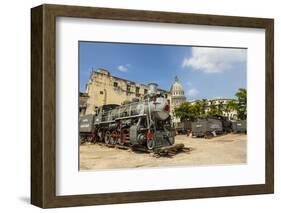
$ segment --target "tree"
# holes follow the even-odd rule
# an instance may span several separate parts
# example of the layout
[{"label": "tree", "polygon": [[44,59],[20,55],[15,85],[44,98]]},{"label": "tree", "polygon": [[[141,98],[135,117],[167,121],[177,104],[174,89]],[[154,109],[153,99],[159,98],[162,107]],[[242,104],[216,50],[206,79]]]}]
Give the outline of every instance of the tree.
[{"label": "tree", "polygon": [[200,102],[200,114],[202,117],[206,116],[207,101],[207,99],[202,99]]},{"label": "tree", "polygon": [[223,110],[224,107],[223,102],[224,101],[219,101],[219,104],[217,106],[217,115],[223,115],[224,108]]},{"label": "tree", "polygon": [[183,121],[187,119],[188,119],[189,115],[189,111],[190,105],[188,102],[185,102],[179,105],[179,106],[175,108],[174,113],[175,116],[179,118],[180,118],[181,121]]},{"label": "tree", "polygon": [[239,88],[235,95],[236,96],[238,100],[237,107],[238,118],[244,120],[247,118],[247,90],[244,88]]},{"label": "tree", "polygon": [[192,105],[186,101],[179,106],[176,109],[175,107],[174,115],[180,119],[182,121],[188,120],[193,121],[199,116],[200,112],[200,105],[196,103],[197,104]]},{"label": "tree", "polygon": [[201,112],[201,107],[202,109],[200,101],[197,101],[195,104],[191,105],[190,106],[190,111],[193,116],[196,117],[200,116]]},{"label": "tree", "polygon": [[218,110],[214,102],[215,101],[211,101],[208,113],[209,116],[217,115],[218,114]]},{"label": "tree", "polygon": [[230,102],[229,100],[225,106],[225,109],[224,109],[227,114],[228,118],[229,117],[229,113],[232,111],[237,110],[237,101],[235,100],[230,100]]}]

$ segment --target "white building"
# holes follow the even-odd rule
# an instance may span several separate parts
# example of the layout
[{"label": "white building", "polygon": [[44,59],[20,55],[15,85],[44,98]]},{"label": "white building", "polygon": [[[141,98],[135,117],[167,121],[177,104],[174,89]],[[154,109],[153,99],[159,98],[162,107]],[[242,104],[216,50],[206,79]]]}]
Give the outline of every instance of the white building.
[{"label": "white building", "polygon": [[[174,83],[171,86],[170,92],[171,94],[171,113],[173,114],[175,108],[179,106],[181,104],[187,101],[187,100],[184,94],[184,90],[182,86],[179,81],[178,77],[176,75]],[[172,114],[172,122],[175,124],[180,122],[180,119],[175,117]]]},{"label": "white building", "polygon": [[[178,118],[174,116],[174,112],[175,108],[181,105],[182,103],[187,102],[187,98],[186,99],[184,89],[183,87],[179,81],[178,77],[176,75],[174,83],[171,86],[170,90],[171,98],[171,115],[174,126],[178,126],[180,122],[180,118]],[[229,101],[236,101],[235,99],[223,98],[216,98],[212,99],[206,99],[206,105],[205,109],[206,115],[214,105],[217,108],[221,107],[222,113],[222,115],[229,118],[230,119],[237,119],[237,111],[233,109],[227,109],[227,105]],[[192,101],[188,101],[191,105],[193,105],[202,100],[190,100]]]},{"label": "white building", "polygon": [[[211,105],[218,107],[220,104],[222,107],[222,115],[229,118],[230,119],[237,119],[237,111],[233,109],[229,110],[231,111],[226,111],[226,107],[229,101],[236,101],[235,99],[223,98],[217,98],[213,99],[206,99],[206,105],[205,112],[208,113],[211,109]],[[189,102],[192,105],[196,104],[198,101],[202,101],[200,100],[193,100]]]}]

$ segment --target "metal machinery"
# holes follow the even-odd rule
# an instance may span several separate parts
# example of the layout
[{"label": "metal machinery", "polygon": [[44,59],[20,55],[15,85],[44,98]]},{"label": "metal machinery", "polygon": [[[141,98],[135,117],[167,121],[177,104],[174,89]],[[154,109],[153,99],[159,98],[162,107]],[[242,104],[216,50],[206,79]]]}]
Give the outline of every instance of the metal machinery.
[{"label": "metal machinery", "polygon": [[219,120],[222,122],[222,126],[223,130],[224,133],[228,133],[232,132],[232,122],[228,119],[229,118],[224,116],[218,115],[212,115],[214,116],[210,117],[211,118]]},{"label": "metal machinery", "polygon": [[89,115],[85,115],[80,117],[79,123],[80,133],[80,143],[83,143],[87,141],[93,141],[92,130],[93,132],[94,122],[94,115],[90,114]]},{"label": "metal machinery", "polygon": [[223,128],[222,121],[217,119],[211,118],[206,118],[204,119],[199,119],[195,122],[192,122],[192,136],[201,137],[207,137],[214,136],[218,134],[222,134],[223,132]]},{"label": "metal machinery", "polygon": [[[214,125],[215,120],[217,120],[218,125],[220,126],[219,122],[220,123],[221,121],[222,128],[222,132],[221,130],[217,131],[217,129],[214,130],[216,131],[219,133],[223,132],[224,133],[228,133],[232,132],[232,123],[227,117],[219,115],[211,115],[213,116],[202,117],[198,118],[196,122],[190,122],[192,121],[187,120],[179,123],[175,126],[175,131],[176,129],[177,134],[188,134],[192,131],[199,136],[203,136],[203,132],[205,134],[206,132],[210,130],[214,131],[211,126]],[[209,124],[209,129],[207,128],[208,126]]]},{"label": "metal machinery", "polygon": [[220,134],[233,132],[234,133],[246,133],[246,121],[244,120],[239,120],[231,121],[226,117],[218,115],[214,115],[214,116],[203,118],[198,119],[196,122],[192,122],[192,136],[200,137],[205,136],[203,137],[208,137],[215,136]]},{"label": "metal machinery", "polygon": [[[169,112],[170,108],[168,101],[164,94],[157,90],[158,84],[152,83],[147,86],[149,86],[148,92],[143,101],[134,102],[122,105],[121,106],[113,104],[108,105],[104,105],[97,109],[96,114],[94,117],[93,127],[91,133],[93,141],[99,141],[107,143],[105,144],[136,145],[141,145],[146,147],[149,149],[153,149],[174,144],[174,131],[171,126],[171,120]],[[86,124],[80,122],[80,137],[84,137],[86,135],[82,133],[81,125]],[[83,121],[83,117],[81,117],[81,121]]]},{"label": "metal machinery", "polygon": [[176,124],[175,127],[176,134],[185,134],[185,135],[190,133],[191,130],[191,126],[192,122],[188,120],[187,120]]},{"label": "metal machinery", "polygon": [[232,128],[234,133],[247,133],[247,124],[246,120],[235,120],[237,121],[232,121]]}]

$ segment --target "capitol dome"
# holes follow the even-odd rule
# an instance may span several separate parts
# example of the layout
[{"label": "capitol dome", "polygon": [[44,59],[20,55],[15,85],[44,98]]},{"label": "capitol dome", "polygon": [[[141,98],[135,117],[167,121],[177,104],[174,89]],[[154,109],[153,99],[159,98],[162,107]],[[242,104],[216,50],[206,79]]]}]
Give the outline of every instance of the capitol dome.
[{"label": "capitol dome", "polygon": [[171,86],[171,87],[170,91],[172,96],[184,96],[184,90],[182,86],[179,82],[179,80],[177,76],[175,77],[175,81]]},{"label": "capitol dome", "polygon": [[[182,85],[181,85],[177,76],[176,75],[174,83],[171,86],[170,92],[171,94],[171,109],[172,113],[174,111],[176,107],[180,106],[182,103],[186,102],[186,98],[184,94],[184,89]],[[172,120],[173,124],[178,125],[176,124],[180,123],[180,118],[178,118],[174,116],[172,116]]]}]

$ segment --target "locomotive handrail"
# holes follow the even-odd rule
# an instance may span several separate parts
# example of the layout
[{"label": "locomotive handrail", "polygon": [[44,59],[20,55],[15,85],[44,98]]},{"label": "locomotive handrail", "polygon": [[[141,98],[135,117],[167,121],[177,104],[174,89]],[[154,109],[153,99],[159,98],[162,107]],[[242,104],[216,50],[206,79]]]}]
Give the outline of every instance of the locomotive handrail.
[{"label": "locomotive handrail", "polygon": [[147,116],[147,114],[139,114],[141,115],[137,115],[122,117],[117,118],[114,120],[118,120],[130,118],[143,117]]},{"label": "locomotive handrail", "polygon": [[121,117],[117,118],[114,120],[103,121],[98,124],[101,124],[115,122],[117,120],[128,119],[129,118],[144,117],[148,115],[146,114],[141,114],[139,115],[135,115],[131,116]]}]

